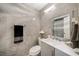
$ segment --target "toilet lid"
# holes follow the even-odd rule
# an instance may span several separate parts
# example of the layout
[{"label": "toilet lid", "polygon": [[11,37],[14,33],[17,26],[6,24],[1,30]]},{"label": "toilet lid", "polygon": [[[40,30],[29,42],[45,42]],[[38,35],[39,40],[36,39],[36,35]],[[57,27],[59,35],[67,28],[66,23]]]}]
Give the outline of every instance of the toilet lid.
[{"label": "toilet lid", "polygon": [[29,52],[30,55],[36,55],[40,53],[41,47],[37,45],[37,46],[32,47]]}]

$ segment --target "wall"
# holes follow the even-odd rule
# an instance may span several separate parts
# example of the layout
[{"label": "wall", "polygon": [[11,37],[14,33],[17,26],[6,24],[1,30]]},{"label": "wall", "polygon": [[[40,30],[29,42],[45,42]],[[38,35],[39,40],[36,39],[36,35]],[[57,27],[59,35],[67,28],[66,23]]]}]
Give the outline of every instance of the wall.
[{"label": "wall", "polygon": [[[29,49],[33,46],[37,44],[37,42],[39,34],[40,29],[39,16],[38,18],[39,13],[36,11],[32,9],[27,6],[26,7],[25,11],[26,10],[25,12],[24,9],[21,8],[20,10],[20,8],[22,6],[18,5],[21,6],[19,7],[16,5],[18,7],[15,7],[15,6],[11,4],[12,5],[8,4],[0,4],[0,6],[3,6],[0,10],[2,9],[2,11],[0,13],[0,55],[28,55]],[[23,42],[22,43],[14,44],[14,24],[17,24],[24,25],[24,31]],[[37,20],[33,20],[34,16],[36,19]]]},{"label": "wall", "polygon": [[45,9],[41,11],[42,18],[41,16],[42,20],[41,18],[41,23],[42,31],[43,29],[46,33],[47,36],[49,34],[50,35],[54,34],[52,32],[53,25],[52,22],[53,18],[59,17],[67,14],[71,14],[70,15],[72,19],[72,11],[74,11],[74,15],[76,15],[73,17],[77,18],[77,4],[73,3],[68,3],[70,4],[66,3],[57,3],[56,5],[55,3],[56,9],[52,11],[52,9],[50,12],[46,13],[43,12]]}]

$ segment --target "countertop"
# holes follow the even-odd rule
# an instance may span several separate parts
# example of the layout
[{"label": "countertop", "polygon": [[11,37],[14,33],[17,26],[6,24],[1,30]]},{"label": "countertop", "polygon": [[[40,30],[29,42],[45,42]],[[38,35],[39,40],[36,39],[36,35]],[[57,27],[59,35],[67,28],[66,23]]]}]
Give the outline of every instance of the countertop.
[{"label": "countertop", "polygon": [[77,56],[79,55],[75,53],[72,48],[66,45],[63,41],[59,41],[54,39],[54,40],[50,38],[46,38],[48,39],[42,39],[41,41],[51,46],[52,47],[53,47],[67,54],[71,56]]}]

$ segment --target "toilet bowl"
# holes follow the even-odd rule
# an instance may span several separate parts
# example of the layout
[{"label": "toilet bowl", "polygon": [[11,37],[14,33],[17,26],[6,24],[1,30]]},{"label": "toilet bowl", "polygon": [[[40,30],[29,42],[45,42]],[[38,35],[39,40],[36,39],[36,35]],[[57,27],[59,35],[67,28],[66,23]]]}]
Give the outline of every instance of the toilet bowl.
[{"label": "toilet bowl", "polygon": [[43,38],[39,38],[38,41],[38,45],[33,46],[29,51],[29,55],[27,56],[39,56],[41,53],[41,49],[40,44],[42,43],[39,41],[45,39]]},{"label": "toilet bowl", "polygon": [[38,56],[39,55],[41,51],[41,47],[38,45],[34,46],[29,50],[29,56]]}]

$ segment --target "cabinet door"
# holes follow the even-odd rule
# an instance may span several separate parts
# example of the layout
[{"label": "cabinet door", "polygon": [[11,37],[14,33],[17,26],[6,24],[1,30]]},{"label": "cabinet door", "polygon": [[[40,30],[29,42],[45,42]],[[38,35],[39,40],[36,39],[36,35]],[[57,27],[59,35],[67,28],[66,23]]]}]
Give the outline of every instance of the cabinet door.
[{"label": "cabinet door", "polygon": [[64,18],[64,38],[69,39],[70,39],[70,17],[68,16]]}]

